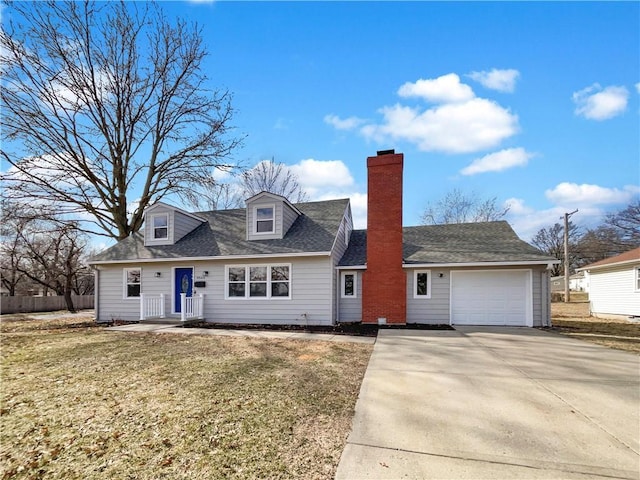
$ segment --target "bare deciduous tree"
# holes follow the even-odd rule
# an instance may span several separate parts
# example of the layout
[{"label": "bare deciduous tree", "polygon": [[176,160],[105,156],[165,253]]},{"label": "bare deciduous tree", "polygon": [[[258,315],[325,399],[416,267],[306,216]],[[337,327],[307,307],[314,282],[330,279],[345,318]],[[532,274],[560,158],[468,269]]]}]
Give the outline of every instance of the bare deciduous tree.
[{"label": "bare deciduous tree", "polygon": [[259,163],[253,168],[242,173],[241,178],[241,185],[244,198],[245,199],[264,191],[276,194],[286,198],[293,203],[303,202],[308,200],[308,196],[299,184],[297,176],[283,163],[277,163],[273,159],[263,161]]},{"label": "bare deciduous tree", "polygon": [[640,199],[637,199],[622,210],[616,213],[606,215],[604,223],[616,231],[620,240],[621,246],[628,250],[640,246]]},{"label": "bare deciduous tree", "polygon": [[76,311],[71,297],[72,293],[85,294],[92,290],[93,276],[83,260],[86,252],[87,238],[72,222],[61,220],[44,209],[5,201],[3,202],[0,250],[2,257],[2,273],[3,283],[12,295],[17,293],[16,286],[20,283],[39,287],[45,296],[50,292],[64,296],[67,307],[70,311]]},{"label": "bare deciduous tree", "polygon": [[242,140],[231,136],[232,105],[229,91],[210,90],[202,65],[206,52],[200,29],[181,20],[169,21],[155,3],[97,2],[83,1],[11,2],[3,14],[8,20],[0,34],[0,49],[3,84],[0,97],[3,114],[3,157],[12,167],[2,176],[8,193],[14,200],[29,203],[56,202],[65,216],[88,213],[96,232],[120,240],[141,228],[144,209],[167,195],[184,193],[191,183],[209,175],[212,169],[227,164],[227,159]]},{"label": "bare deciduous tree", "polygon": [[422,216],[422,223],[435,225],[440,224],[452,224],[472,222],[484,222],[501,220],[508,212],[510,207],[502,207],[498,206],[496,197],[486,199],[482,199],[478,194],[474,193],[467,194],[457,188],[449,192],[440,200],[433,204],[429,204]]},{"label": "bare deciduous tree", "polygon": [[[562,224],[557,223],[550,227],[540,229],[531,240],[532,244],[544,253],[554,257],[563,263],[554,266],[551,271],[551,276],[558,276],[563,275],[564,269],[564,228]],[[578,262],[578,258],[576,245],[579,240],[579,228],[571,222],[569,222],[569,258],[570,266],[573,270]]]},{"label": "bare deciduous tree", "polygon": [[230,181],[225,182],[217,180],[212,175],[202,179],[191,187],[193,188],[182,196],[192,209],[204,211],[207,210],[220,210],[238,208],[242,208],[244,199],[238,183],[235,178]]}]

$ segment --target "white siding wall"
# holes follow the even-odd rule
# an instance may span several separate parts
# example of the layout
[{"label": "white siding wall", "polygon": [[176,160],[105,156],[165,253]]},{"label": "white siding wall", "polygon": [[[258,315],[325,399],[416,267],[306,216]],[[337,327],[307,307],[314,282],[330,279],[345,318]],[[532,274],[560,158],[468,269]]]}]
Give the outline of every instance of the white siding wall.
[{"label": "white siding wall", "polygon": [[[173,304],[172,279],[173,267],[194,267],[194,281],[206,281],[205,288],[194,288],[194,295],[202,293],[205,297],[204,314],[206,321],[217,323],[241,323],[330,325],[334,322],[332,289],[334,272],[332,260],[328,257],[288,258],[248,261],[182,262],[178,263],[166,262],[151,264],[100,266],[99,299],[98,321],[108,321],[117,319],[134,321],[139,319],[140,305],[139,298],[124,299],[123,268],[142,267],[142,292],[146,294],[165,294],[165,310],[170,316]],[[274,298],[270,299],[225,299],[225,265],[257,265],[260,264],[291,264],[291,299]],[[155,272],[161,272],[161,277],[155,277]],[[204,276],[204,271],[208,271],[208,276]]]},{"label": "white siding wall", "polygon": [[338,297],[339,311],[338,322],[362,322],[362,271],[347,271],[356,274],[356,298],[342,298],[341,293],[341,273],[348,272],[344,270],[338,272],[337,280],[338,284],[338,289],[337,293]]},{"label": "white siding wall", "polygon": [[635,273],[634,266],[627,266],[624,268],[621,267],[603,270],[590,270],[590,284],[589,297],[591,305],[591,312],[594,314],[605,314],[635,316],[640,316],[640,292],[635,291]]}]

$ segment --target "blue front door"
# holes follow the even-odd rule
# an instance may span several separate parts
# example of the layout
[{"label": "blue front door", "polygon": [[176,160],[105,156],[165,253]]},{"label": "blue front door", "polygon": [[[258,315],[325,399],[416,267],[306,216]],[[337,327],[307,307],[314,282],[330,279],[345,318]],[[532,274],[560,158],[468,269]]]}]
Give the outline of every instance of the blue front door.
[{"label": "blue front door", "polygon": [[192,296],[193,278],[193,270],[190,268],[176,268],[174,275],[174,310],[177,314],[181,312],[181,293],[186,293],[187,298]]}]

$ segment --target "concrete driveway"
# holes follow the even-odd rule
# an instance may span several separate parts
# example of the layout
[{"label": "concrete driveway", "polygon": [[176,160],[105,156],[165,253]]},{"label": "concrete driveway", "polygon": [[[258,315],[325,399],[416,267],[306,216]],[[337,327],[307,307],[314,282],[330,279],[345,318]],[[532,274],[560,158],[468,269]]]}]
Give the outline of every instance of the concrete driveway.
[{"label": "concrete driveway", "polygon": [[336,474],[336,479],[535,479],[640,478],[639,434],[640,384],[640,357],[535,329],[523,328],[461,327],[455,331],[381,330],[362,385],[351,432]]}]

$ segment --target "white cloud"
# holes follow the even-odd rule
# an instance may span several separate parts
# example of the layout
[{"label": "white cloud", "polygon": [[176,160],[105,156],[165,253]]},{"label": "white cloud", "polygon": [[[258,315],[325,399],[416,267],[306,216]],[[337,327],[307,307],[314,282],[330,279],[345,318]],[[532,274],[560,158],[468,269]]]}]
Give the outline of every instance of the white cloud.
[{"label": "white cloud", "polygon": [[289,166],[290,171],[294,173],[298,178],[299,183],[304,186],[306,190],[316,190],[330,188],[338,188],[349,187],[354,184],[354,180],[346,165],[341,160],[331,160],[323,161],[312,159],[305,159],[296,164]]},{"label": "white cloud", "polygon": [[324,122],[330,125],[339,130],[351,130],[361,125],[367,121],[354,116],[342,119],[337,116],[332,114],[329,114],[324,117]]},{"label": "white cloud", "polygon": [[557,204],[572,205],[588,205],[621,204],[629,202],[636,195],[640,194],[640,187],[633,185],[626,186],[622,189],[602,187],[597,185],[562,182],[552,189],[545,190],[545,196],[551,201]]},{"label": "white cloud", "polygon": [[534,154],[526,152],[524,148],[511,148],[492,153],[480,158],[476,159],[468,166],[461,170],[462,175],[473,175],[486,172],[498,172],[518,166],[525,166]]},{"label": "white cloud", "polygon": [[311,201],[316,201],[343,198],[350,198],[352,212],[354,223],[354,228],[366,228],[367,194],[359,191],[354,179],[346,164],[340,160],[325,160],[305,159],[287,168],[297,176],[300,186],[309,196]]},{"label": "white cloud", "polygon": [[490,71],[471,72],[468,76],[474,80],[477,81],[487,88],[503,92],[512,93],[515,89],[515,84],[520,74],[518,70],[512,69],[499,70],[495,68]]},{"label": "white cloud", "polygon": [[446,104],[423,111],[413,108],[397,104],[391,107],[385,107],[380,110],[384,118],[384,122],[377,125],[373,124],[362,127],[361,134],[367,138],[382,143],[389,139],[410,141],[423,151],[439,151],[449,153],[468,153],[494,147],[503,140],[515,134],[518,130],[518,117],[496,103],[486,99],[474,98],[466,102]]},{"label": "white cloud", "polygon": [[596,83],[577,92],[573,93],[572,99],[576,105],[575,114],[593,120],[604,120],[612,118],[622,113],[626,109],[629,93],[627,89],[623,86],[609,86],[603,89],[600,85]]},{"label": "white cloud", "polygon": [[461,83],[458,74],[451,73],[434,79],[419,79],[415,83],[409,82],[402,85],[397,92],[400,97],[420,97],[430,102],[437,103],[450,103],[465,102],[475,97],[473,90],[467,85]]}]

